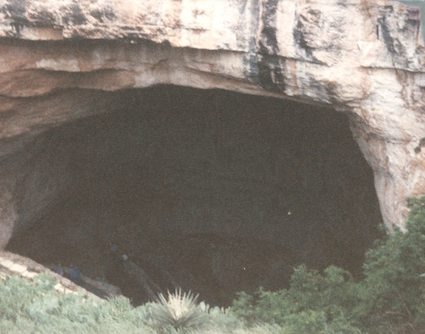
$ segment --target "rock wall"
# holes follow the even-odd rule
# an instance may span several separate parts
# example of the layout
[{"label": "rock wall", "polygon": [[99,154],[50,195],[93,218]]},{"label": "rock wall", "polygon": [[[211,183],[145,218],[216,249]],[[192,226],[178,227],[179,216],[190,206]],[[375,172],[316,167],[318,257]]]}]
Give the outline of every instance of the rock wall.
[{"label": "rock wall", "polygon": [[[42,175],[55,175],[52,165],[33,167],[30,158],[22,154],[41,132],[69,121],[98,113],[119,110],[122,103],[112,92],[127,89],[138,89],[160,84],[170,84],[207,89],[218,88],[238,92],[291,99],[305,103],[329,106],[349,116],[353,134],[374,172],[376,188],[384,220],[389,227],[403,227],[407,211],[405,202],[408,197],[425,194],[425,49],[420,36],[419,11],[391,0],[333,0],[325,2],[318,0],[213,0],[197,1],[115,0],[81,1],[0,0],[0,211],[1,215],[0,246],[5,245],[15,226],[23,226],[34,220],[62,187],[57,185],[38,192],[39,185],[46,185]],[[44,173],[36,175],[38,168]]]},{"label": "rock wall", "polygon": [[[420,9],[421,13],[421,22],[425,22],[425,2],[421,0],[399,0],[403,3],[409,6],[416,7]],[[421,26],[422,36],[423,40],[425,40],[425,26],[423,23]]]}]

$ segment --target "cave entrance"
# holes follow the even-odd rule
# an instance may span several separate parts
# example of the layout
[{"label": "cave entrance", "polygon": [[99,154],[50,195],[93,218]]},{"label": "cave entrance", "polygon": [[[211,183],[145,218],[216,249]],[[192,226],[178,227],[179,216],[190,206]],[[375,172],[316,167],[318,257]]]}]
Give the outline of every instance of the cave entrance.
[{"label": "cave entrance", "polygon": [[[285,288],[294,265],[304,263],[313,268],[321,269],[330,264],[342,266],[357,276],[366,250],[378,235],[377,228],[381,218],[373,183],[373,175],[352,137],[346,116],[325,108],[274,99],[213,90],[206,91],[170,86],[114,93],[123,104],[120,112],[103,114],[66,124],[43,133],[32,146],[36,159],[44,159],[53,171],[48,176],[67,183],[61,195],[30,228],[17,233],[8,246],[9,250],[28,256],[47,265],[76,266],[86,276],[116,285],[137,304],[147,300],[150,290],[167,290],[177,286],[200,293],[201,298],[213,304],[227,305],[238,290],[252,291],[260,286],[270,289]],[[128,265],[124,269],[120,260]]]}]

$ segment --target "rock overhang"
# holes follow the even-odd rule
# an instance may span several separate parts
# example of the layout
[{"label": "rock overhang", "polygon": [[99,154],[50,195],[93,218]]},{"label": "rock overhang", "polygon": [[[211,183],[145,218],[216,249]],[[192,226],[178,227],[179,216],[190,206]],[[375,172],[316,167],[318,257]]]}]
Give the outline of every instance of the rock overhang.
[{"label": "rock overhang", "polygon": [[[26,138],[73,119],[85,117],[101,110],[116,110],[120,107],[109,92],[146,87],[161,84],[171,84],[205,89],[218,88],[238,92],[291,99],[312,104],[328,105],[349,116],[353,134],[375,174],[375,183],[384,219],[389,227],[404,226],[407,198],[425,194],[425,152],[420,149],[425,133],[425,67],[424,47],[419,37],[420,20],[413,10],[395,1],[332,1],[325,4],[320,1],[273,0],[229,1],[163,1],[160,6],[157,1],[20,1],[0,1],[1,22],[0,29],[0,78],[2,123],[0,129],[4,154],[14,152]],[[6,176],[2,181],[3,225],[11,227],[18,218],[14,196],[16,182]]]}]

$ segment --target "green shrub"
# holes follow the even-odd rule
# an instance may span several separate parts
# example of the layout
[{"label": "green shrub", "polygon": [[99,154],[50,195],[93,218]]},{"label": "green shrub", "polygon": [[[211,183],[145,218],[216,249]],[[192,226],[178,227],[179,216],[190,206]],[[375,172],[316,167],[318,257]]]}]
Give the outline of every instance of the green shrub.
[{"label": "green shrub", "polygon": [[145,325],[141,316],[143,310],[133,308],[127,299],[119,298],[109,301],[104,301],[86,297],[76,294],[63,295],[54,289],[55,281],[48,276],[40,275],[32,283],[17,277],[12,277],[0,283],[0,333],[91,333],[155,333]]},{"label": "green shrub", "polygon": [[117,334],[122,333],[147,334],[151,333],[160,334],[228,334],[232,333],[247,334],[261,334],[280,333],[280,327],[264,324],[250,327],[245,325],[236,317],[225,309],[214,307],[210,307],[203,303],[197,303],[193,295],[181,292],[164,297],[157,302],[143,305],[135,308],[130,304],[128,299],[121,297],[106,301],[77,294],[61,294],[53,288],[56,283],[54,279],[44,275],[39,275],[33,282],[17,277],[12,277],[0,282],[0,333],[15,334],[35,333],[40,334],[66,334],[71,333],[94,334],[103,333]]},{"label": "green shrub", "polygon": [[411,210],[407,225],[408,233],[396,232],[392,236],[381,242],[373,250],[369,251],[364,267],[365,279],[359,283],[359,292],[362,301],[357,310],[359,314],[359,321],[363,324],[373,333],[421,333],[425,333],[425,233],[425,199],[411,201]]},{"label": "green shrub", "polygon": [[355,282],[348,272],[336,267],[329,267],[322,273],[309,270],[302,266],[297,268],[292,277],[289,289],[274,292],[260,291],[251,295],[242,292],[232,305],[232,312],[247,323],[265,322],[279,324],[285,333],[369,333],[373,334],[392,333],[425,333],[425,198],[411,201],[411,210],[407,224],[408,233],[397,231],[378,243],[367,254],[363,269],[364,277],[361,281]]},{"label": "green shrub", "polygon": [[291,285],[289,289],[276,292],[269,292],[260,289],[256,294],[250,295],[242,292],[233,304],[232,312],[249,324],[260,322],[272,323],[277,324],[285,328],[285,333],[360,333],[359,329],[355,326],[353,321],[343,311],[352,306],[357,297],[355,285],[348,273],[341,269],[334,267],[327,268],[323,275],[316,271],[309,271],[304,266],[300,266],[295,271],[291,279]]},{"label": "green shrub", "polygon": [[203,307],[197,302],[198,296],[191,293],[185,293],[180,289],[178,289],[173,293],[168,292],[167,297],[160,293],[157,302],[152,304],[150,315],[153,322],[157,328],[168,328],[177,330],[183,330],[188,331],[206,327],[209,321],[208,314],[208,306]]},{"label": "green shrub", "polygon": [[425,198],[411,202],[411,210],[407,224],[408,233],[397,231],[387,238],[376,243],[375,247],[367,253],[363,272],[364,278],[357,283],[346,270],[331,266],[322,273],[299,266],[292,275],[290,287],[276,292],[260,290],[253,294],[240,293],[230,309],[212,308],[202,303],[198,303],[192,295],[183,293],[171,294],[155,303],[148,303],[134,309],[126,298],[118,298],[107,301],[86,297],[76,294],[61,294],[54,289],[55,280],[41,274],[32,283],[16,276],[0,282],[0,333],[14,334],[29,333],[81,333],[85,334],[104,333],[143,333],[186,334],[190,333],[209,334],[217,333],[224,334],[361,334],[414,334],[425,333]]}]

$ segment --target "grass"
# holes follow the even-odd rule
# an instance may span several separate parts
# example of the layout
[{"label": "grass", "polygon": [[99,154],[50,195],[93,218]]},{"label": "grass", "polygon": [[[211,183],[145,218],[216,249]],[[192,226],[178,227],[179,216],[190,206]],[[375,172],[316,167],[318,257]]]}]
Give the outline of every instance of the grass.
[{"label": "grass", "polygon": [[363,269],[363,279],[355,282],[351,275],[343,269],[332,266],[321,273],[301,266],[296,269],[289,288],[274,292],[260,290],[254,294],[241,293],[229,309],[211,307],[199,301],[196,295],[178,290],[172,293],[160,294],[157,301],[134,308],[127,299],[122,297],[109,300],[101,300],[78,294],[63,294],[54,289],[56,283],[54,279],[45,275],[40,275],[30,281],[17,277],[12,277],[0,282],[0,333],[80,334],[103,333],[110,334],[129,333],[187,334],[191,333],[206,334],[310,334],[425,334],[425,198],[411,201],[411,210],[407,224],[408,233],[398,231],[377,243],[367,254]]}]

